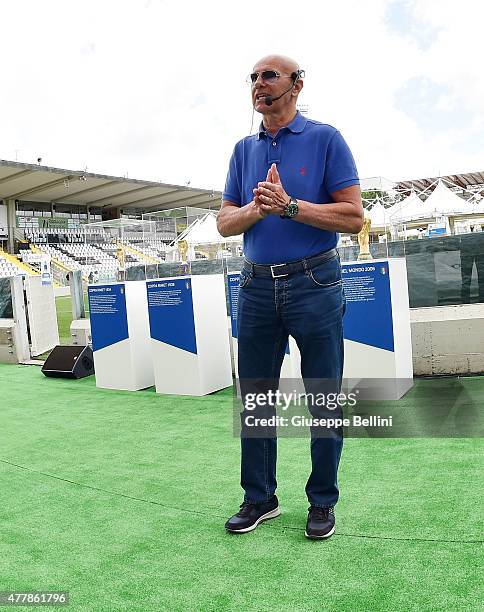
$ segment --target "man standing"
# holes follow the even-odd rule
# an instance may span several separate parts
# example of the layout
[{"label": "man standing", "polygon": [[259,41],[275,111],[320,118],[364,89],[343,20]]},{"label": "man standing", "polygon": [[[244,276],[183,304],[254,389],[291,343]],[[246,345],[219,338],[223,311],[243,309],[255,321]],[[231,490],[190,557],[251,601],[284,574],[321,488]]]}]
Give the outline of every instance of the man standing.
[{"label": "man standing", "polygon": [[[339,259],[336,249],[338,231],[358,233],[362,227],[363,215],[357,171],[350,150],[336,128],[303,117],[296,109],[297,98],[303,86],[304,71],[290,58],[272,55],[258,61],[250,77],[253,107],[264,117],[257,134],[238,142],[231,157],[222,206],[218,216],[218,229],[223,237],[244,233],[245,262],[241,273],[238,312],[238,372],[240,380],[261,379],[278,380],[289,334],[295,339],[301,354],[301,372],[305,382],[326,379],[340,386],[343,367],[343,343],[342,320],[345,304]],[[241,485],[245,492],[240,511],[226,522],[225,527],[230,532],[243,533],[254,530],[260,522],[278,516],[280,512],[276,494],[276,471],[277,441],[275,437],[241,437]],[[334,506],[338,500],[337,473],[342,447],[342,438],[340,434],[324,437],[311,436],[312,470],[306,486],[310,506],[305,536],[316,539],[328,538],[334,531]]]}]

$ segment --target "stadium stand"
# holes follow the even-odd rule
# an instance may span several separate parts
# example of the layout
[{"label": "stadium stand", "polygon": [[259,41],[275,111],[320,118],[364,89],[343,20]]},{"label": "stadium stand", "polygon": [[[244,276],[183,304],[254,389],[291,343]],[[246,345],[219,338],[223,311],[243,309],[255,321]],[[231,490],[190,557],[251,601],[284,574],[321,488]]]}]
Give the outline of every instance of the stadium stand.
[{"label": "stadium stand", "polygon": [[24,271],[19,268],[11,262],[4,258],[0,252],[0,276],[2,278],[24,273]]},{"label": "stadium stand", "polygon": [[4,278],[17,275],[36,274],[39,272],[27,262],[23,263],[14,256],[5,252],[0,249],[0,277]]},{"label": "stadium stand", "polygon": [[[68,271],[81,270],[84,277],[88,278],[91,273],[104,271],[113,273],[119,270],[119,263],[117,254],[120,242],[102,229],[91,228],[87,233],[80,228],[63,229],[53,228],[48,230],[30,229],[25,231],[25,238],[28,242],[32,250],[24,250],[21,254],[22,261],[31,265],[34,269],[38,266],[35,253],[42,252],[51,256],[53,265],[59,265]],[[125,267],[163,262],[170,245],[176,237],[176,233],[172,231],[160,232],[156,237],[144,236],[142,232],[129,232],[125,234],[122,243],[124,251]]]}]

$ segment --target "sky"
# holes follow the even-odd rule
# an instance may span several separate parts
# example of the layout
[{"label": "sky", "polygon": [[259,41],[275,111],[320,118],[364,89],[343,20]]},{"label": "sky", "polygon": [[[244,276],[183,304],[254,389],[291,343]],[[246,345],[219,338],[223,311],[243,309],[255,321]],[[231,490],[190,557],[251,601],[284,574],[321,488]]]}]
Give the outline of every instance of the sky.
[{"label": "sky", "polygon": [[[39,156],[45,165],[176,184],[222,190],[233,145],[249,133],[252,113],[249,87],[244,81],[258,59],[273,52],[293,57],[307,73],[299,103],[309,106],[308,116],[339,128],[352,150],[361,178],[381,176],[393,181],[484,170],[484,83],[482,35],[484,3],[479,0],[327,0],[254,2],[159,0],[3,0],[0,4],[1,37],[0,158],[34,164]],[[256,113],[254,129],[262,117]]]}]

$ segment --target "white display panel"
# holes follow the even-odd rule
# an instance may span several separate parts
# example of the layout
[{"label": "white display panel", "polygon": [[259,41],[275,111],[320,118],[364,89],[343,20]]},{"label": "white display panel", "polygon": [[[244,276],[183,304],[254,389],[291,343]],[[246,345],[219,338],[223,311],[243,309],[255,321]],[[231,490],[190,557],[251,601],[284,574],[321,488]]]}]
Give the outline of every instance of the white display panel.
[{"label": "white display panel", "polygon": [[400,399],[413,385],[413,375],[412,352],[406,263],[404,258],[389,258],[374,260],[342,263],[342,275],[347,304],[343,323],[344,329],[345,360],[343,378],[350,382],[350,386],[358,386],[360,380],[370,392],[367,396],[378,398],[379,386],[387,399]]},{"label": "white display panel", "polygon": [[36,356],[50,350],[59,344],[59,337],[56,308],[54,290],[52,284],[43,284],[42,280],[40,276],[25,276],[25,287],[27,299],[27,310],[31,341],[31,347],[30,351],[32,356]]},{"label": "white display panel", "polygon": [[88,285],[88,293],[96,385],[102,388],[134,391],[154,386],[153,366],[149,347],[149,329],[146,294],[144,281],[131,281],[124,283],[116,283],[101,285]]},{"label": "white display panel", "polygon": [[10,277],[10,282],[12,302],[13,316],[15,321],[14,336],[15,349],[19,363],[28,362],[31,358],[27,327],[27,315],[24,295],[23,276]]},{"label": "white display panel", "polygon": [[195,276],[191,275],[146,281],[152,350],[156,391],[159,393],[201,396],[233,385],[230,363],[230,348],[226,325],[225,292],[223,274],[210,274]]}]

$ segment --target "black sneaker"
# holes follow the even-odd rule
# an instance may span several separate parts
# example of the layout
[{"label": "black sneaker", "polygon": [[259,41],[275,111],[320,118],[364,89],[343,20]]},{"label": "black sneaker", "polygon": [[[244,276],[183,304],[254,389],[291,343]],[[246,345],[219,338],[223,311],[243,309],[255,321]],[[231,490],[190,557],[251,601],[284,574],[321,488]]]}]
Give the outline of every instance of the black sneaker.
[{"label": "black sneaker", "polygon": [[257,504],[243,502],[240,507],[240,511],[229,519],[225,524],[225,529],[230,532],[237,533],[245,533],[254,530],[260,522],[280,516],[280,510],[277,497],[274,495],[270,501]]},{"label": "black sneaker", "polygon": [[334,507],[320,507],[312,506],[308,509],[309,511],[305,533],[305,536],[310,539],[323,539],[328,538],[335,532],[335,522]]}]

